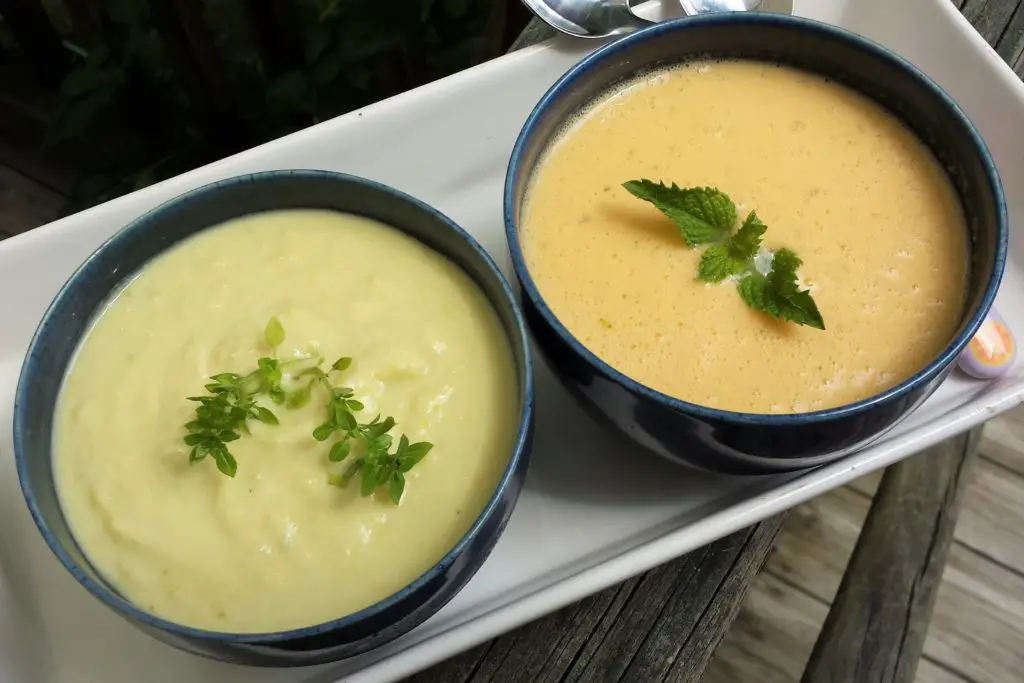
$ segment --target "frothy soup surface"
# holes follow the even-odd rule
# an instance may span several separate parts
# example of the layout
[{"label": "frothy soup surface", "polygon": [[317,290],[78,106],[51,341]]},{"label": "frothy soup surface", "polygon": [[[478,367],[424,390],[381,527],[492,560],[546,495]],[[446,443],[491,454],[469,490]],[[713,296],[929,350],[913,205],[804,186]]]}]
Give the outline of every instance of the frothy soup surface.
[{"label": "frothy soup surface", "polygon": [[[603,97],[572,121],[550,146],[533,177],[519,222],[527,266],[546,302],[574,336],[604,361],[641,383],[678,398],[706,406],[746,412],[803,412],[842,405],[871,396],[904,380],[926,366],[952,338],[959,323],[966,285],[967,245],[964,217],[950,181],[928,149],[895,117],[865,97],[818,76],[774,64],[738,60],[689,63],[644,76]],[[640,178],[721,189],[735,201],[741,216],[754,209],[767,226],[766,249],[791,248],[804,260],[799,277],[809,287],[826,323],[825,332],[782,322],[747,307],[731,282],[708,284],[696,280],[700,250],[688,250],[670,220],[623,189],[623,182]]]},{"label": "frothy soup surface", "polygon": [[[510,455],[517,421],[518,390],[509,346],[498,319],[478,287],[449,260],[401,232],[366,219],[323,211],[286,211],[249,216],[199,234],[152,262],[113,300],[87,335],[67,376],[57,408],[54,460],[58,493],[75,537],[96,568],[142,609],[189,626],[232,632],[265,632],[313,625],[354,612],[390,595],[431,567],[462,538],[493,493]],[[345,355],[354,359],[339,379],[366,408],[356,413],[366,423],[378,412],[396,418],[392,434],[435,445],[409,473],[400,506],[392,503],[386,490],[361,498],[358,482],[342,489],[327,482],[352,462],[329,462],[330,441],[318,443],[310,433],[325,420],[327,391],[315,389],[308,407],[291,409],[260,399],[280,419],[277,427],[248,420],[250,433],[228,444],[239,465],[234,479],[220,473],[210,459],[190,466],[184,426],[196,413],[187,396],[203,395],[208,376],[224,372],[246,373],[269,351],[262,330],[272,315],[280,320],[287,334],[276,355],[285,359],[317,354],[331,361]]]}]

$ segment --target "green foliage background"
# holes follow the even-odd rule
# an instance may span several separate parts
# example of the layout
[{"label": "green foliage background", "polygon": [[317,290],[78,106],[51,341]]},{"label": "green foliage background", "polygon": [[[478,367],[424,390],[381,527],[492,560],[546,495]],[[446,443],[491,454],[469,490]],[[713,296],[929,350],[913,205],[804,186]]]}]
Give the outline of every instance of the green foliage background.
[{"label": "green foliage background", "polygon": [[61,85],[59,111],[48,134],[47,145],[60,145],[72,140],[92,147],[86,170],[67,210],[77,210],[268,140],[465,68],[495,54],[505,0],[293,0],[301,52],[300,61],[284,71],[270,68],[260,51],[250,9],[244,0],[202,0],[203,22],[214,46],[219,74],[231,107],[211,121],[208,102],[196,102],[195,90],[185,87],[164,33],[160,31],[148,0],[101,0],[101,38],[65,40],[65,44],[75,55],[76,65]]}]

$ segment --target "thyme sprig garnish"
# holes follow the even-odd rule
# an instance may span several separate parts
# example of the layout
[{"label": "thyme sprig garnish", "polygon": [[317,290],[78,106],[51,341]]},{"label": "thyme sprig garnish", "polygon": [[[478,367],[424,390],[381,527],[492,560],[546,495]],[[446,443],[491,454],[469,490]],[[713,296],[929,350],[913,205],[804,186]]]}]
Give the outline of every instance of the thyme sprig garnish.
[{"label": "thyme sprig garnish", "polygon": [[[356,398],[354,389],[336,384],[334,380],[352,365],[352,357],[341,357],[324,371],[322,359],[294,359],[314,363],[292,375],[299,388],[289,392],[282,387],[284,376],[282,365],[295,361],[280,361],[274,356],[258,358],[256,369],[247,374],[222,373],[212,376],[206,385],[207,395],[187,398],[197,403],[195,418],[186,424],[185,444],[191,447],[189,461],[194,465],[210,457],[215,461],[218,471],[230,477],[235,477],[238,465],[227,444],[250,432],[246,422],[251,419],[270,425],[280,424],[277,415],[257,401],[265,395],[275,404],[294,410],[307,406],[318,386],[326,395],[326,419],[312,431],[315,441],[324,442],[335,437],[327,456],[331,463],[340,463],[352,457],[343,473],[329,476],[329,484],[345,488],[356,475],[360,475],[360,495],[366,498],[385,486],[393,503],[400,503],[406,484],[405,474],[423,459],[433,446],[430,442],[411,443],[404,433],[392,452],[394,439],[390,433],[396,423],[393,417],[377,415],[368,422],[360,422],[356,414],[365,411],[365,405]],[[269,319],[264,331],[264,342],[274,353],[285,338],[285,331],[277,317]]]}]

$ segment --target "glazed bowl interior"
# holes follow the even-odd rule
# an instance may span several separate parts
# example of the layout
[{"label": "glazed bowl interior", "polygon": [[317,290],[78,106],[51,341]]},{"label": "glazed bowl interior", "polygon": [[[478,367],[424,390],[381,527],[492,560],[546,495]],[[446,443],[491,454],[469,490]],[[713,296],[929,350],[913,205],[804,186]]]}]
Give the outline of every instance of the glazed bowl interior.
[{"label": "glazed bowl interior", "polygon": [[[886,402],[902,418],[932,392],[976,331],[993,303],[1004,268],[1008,236],[1005,203],[996,167],[978,132],[949,96],[911,64],[869,40],[830,25],[796,17],[753,13],[694,16],[656,25],[605,46],[576,65],[549,89],[528,118],[513,150],[506,178],[504,205],[506,234],[516,275],[522,287],[528,323],[538,339],[537,346],[562,367],[587,366],[564,381],[602,421],[614,423],[630,436],[647,431],[639,441],[657,452],[676,460],[703,460],[697,466],[732,471],[774,471],[824,464],[864,445],[896,423],[871,412]],[[617,86],[647,72],[697,59],[744,59],[791,66],[841,84],[872,99],[899,118],[926,144],[949,176],[964,210],[969,241],[969,274],[962,315],[956,334],[933,361],[902,383],[869,398],[835,408],[795,414],[755,414],[709,408],[660,393],[628,377],[598,358],[571,334],[546,303],[532,277],[523,254],[519,221],[531,178],[547,148],[573,116]],[[662,437],[640,424],[641,418],[609,416],[617,387],[626,388],[621,400],[633,403],[638,416],[649,405],[648,421],[668,423],[680,414],[694,419],[661,429],[675,429],[681,436]],[[697,441],[708,443],[711,458],[682,455],[672,449],[703,448]],[[821,430],[838,420],[846,420],[845,436],[829,435]],[[679,121],[680,137],[686,139],[686,121]]]},{"label": "glazed bowl interior", "polygon": [[[210,656],[253,664],[308,664],[348,656],[401,634],[393,631],[396,609],[407,620],[410,610],[419,622],[441,606],[433,596],[449,579],[449,574],[463,572],[459,589],[483,561],[501,531],[520,488],[527,460],[532,416],[532,371],[524,325],[509,285],[482,247],[448,218],[415,199],[383,185],[356,177],[322,171],[274,171],[224,180],[193,191],[167,202],[127,226],[96,250],[65,284],[44,316],[29,347],[18,385],[14,413],[15,456],[21,486],[32,516],[48,545],[69,572],[93,595],[142,628],[182,648]],[[368,217],[405,232],[453,261],[483,292],[498,317],[509,342],[518,380],[517,429],[507,464],[494,493],[468,532],[437,564],[401,591],[363,610],[326,623],[276,633],[232,634],[189,628],[146,613],[124,598],[90,563],[73,536],[58,500],[51,457],[52,429],[57,399],[77,348],[94,319],[115,292],[157,256],[196,233],[240,216],[282,209],[325,209]],[[337,651],[336,644],[348,638],[361,644],[351,651]],[[232,654],[218,650],[217,642],[236,644]],[[476,549],[473,559],[465,558],[467,548]],[[477,565],[465,575],[467,564]]]}]

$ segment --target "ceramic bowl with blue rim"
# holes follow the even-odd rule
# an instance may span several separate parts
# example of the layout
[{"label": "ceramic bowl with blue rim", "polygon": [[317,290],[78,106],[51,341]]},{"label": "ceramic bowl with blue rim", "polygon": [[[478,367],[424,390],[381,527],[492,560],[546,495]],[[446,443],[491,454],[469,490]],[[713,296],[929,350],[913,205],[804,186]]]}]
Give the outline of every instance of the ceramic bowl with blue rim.
[{"label": "ceramic bowl with blue rim", "polygon": [[[904,419],[940,386],[991,308],[1003,273],[1008,241],[1008,227],[1004,195],[995,165],[981,137],[964,113],[942,89],[908,62],[879,45],[841,28],[797,17],[756,13],[724,13],[684,18],[651,26],[607,45],[582,60],[555,83],[540,100],[522,128],[508,165],[504,198],[504,221],[514,269],[523,291],[522,306],[536,345],[562,382],[596,420],[659,455],[696,468],[726,473],[749,474],[797,470],[829,463],[866,446]],[[949,175],[967,218],[969,270],[963,315],[953,338],[929,364],[908,379],[870,398],[834,408],[792,414],[755,414],[709,408],[661,393],[628,377],[590,351],[553,312],[539,290],[524,257],[519,223],[530,180],[549,144],[559,135],[568,121],[615,86],[651,70],[697,59],[734,58],[786,65],[833,80],[876,101],[907,125],[931,150]],[[686,122],[680,120],[680,135],[685,144]]]},{"label": "ceramic bowl with blue rim", "polygon": [[[93,596],[140,629],[173,646],[192,653],[234,663],[263,666],[309,665],[342,659],[375,648],[408,632],[440,609],[472,578],[496,544],[514,507],[523,484],[532,443],[533,417],[533,380],[525,323],[509,285],[483,247],[447,217],[406,194],[366,179],[324,171],[296,170],[267,172],[228,179],[191,191],[162,205],[128,225],[97,249],[64,285],[45,314],[30,345],[19,380],[14,411],[14,442],[17,471],[28,508],[46,543],[69,572]],[[124,282],[156,257],[198,232],[246,215],[281,209],[323,209],[367,217],[398,229],[451,260],[474,280],[495,312],[509,342],[518,384],[517,424],[506,467],[482,512],[459,542],[431,568],[401,590],[360,611],[305,628],[269,633],[225,633],[192,628],[157,617],[129,601],[93,566],[72,535],[55,486],[51,451],[55,406],[69,365],[92,320]]]}]

